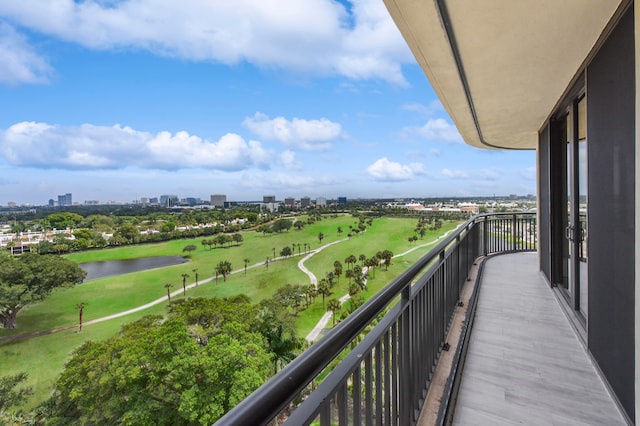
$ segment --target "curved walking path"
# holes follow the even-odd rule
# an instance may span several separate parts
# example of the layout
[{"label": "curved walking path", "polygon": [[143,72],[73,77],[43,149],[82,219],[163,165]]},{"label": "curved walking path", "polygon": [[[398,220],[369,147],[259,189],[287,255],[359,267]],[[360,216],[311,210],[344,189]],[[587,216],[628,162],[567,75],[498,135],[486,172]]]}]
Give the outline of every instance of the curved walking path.
[{"label": "curved walking path", "polygon": [[[315,341],[321,333],[326,327],[333,314],[330,310],[324,314],[316,325],[306,337],[307,342],[311,343]],[[414,251],[434,244],[445,237],[459,227],[454,228],[454,229],[447,231],[442,235],[431,241],[414,247],[402,253],[392,256],[395,258],[404,256]],[[313,252],[299,262],[298,266],[309,275],[312,280],[315,280],[315,276],[304,268],[303,262],[313,255]],[[338,299],[341,305],[351,297],[347,294]],[[313,282],[317,287],[317,280]],[[341,242],[339,240],[333,243]],[[364,271],[367,268],[363,268]]]},{"label": "curved walking path", "polygon": [[[148,303],[128,310],[99,318],[83,322],[82,326],[86,326],[118,318],[147,309],[151,307],[165,302],[167,298],[164,296]],[[298,268],[308,276],[311,284],[317,286],[317,279],[315,275],[304,266],[304,262],[317,253],[333,245],[349,240],[349,238],[345,238],[324,245],[315,250],[311,251],[302,258],[298,263]],[[0,337],[0,342],[12,341],[17,340],[51,334],[71,329],[78,328],[79,324],[78,324],[47,330],[5,337]],[[306,340],[310,342],[315,341],[322,331],[325,328],[332,316],[332,312],[326,312],[310,333],[306,336]],[[450,230],[433,241],[414,247],[404,252],[393,257],[400,257],[420,248],[433,244],[454,230]],[[214,276],[186,286],[186,291],[201,284],[205,284],[218,279]],[[170,293],[171,297],[179,295],[185,291],[180,288]],[[265,262],[259,262],[249,266],[245,269],[251,269],[259,266],[263,266]],[[338,301],[342,304],[351,297],[348,294],[341,297]],[[245,268],[241,268],[231,272],[230,275],[235,273],[244,272]],[[273,262],[283,258],[281,257],[276,257],[270,261]]]}]

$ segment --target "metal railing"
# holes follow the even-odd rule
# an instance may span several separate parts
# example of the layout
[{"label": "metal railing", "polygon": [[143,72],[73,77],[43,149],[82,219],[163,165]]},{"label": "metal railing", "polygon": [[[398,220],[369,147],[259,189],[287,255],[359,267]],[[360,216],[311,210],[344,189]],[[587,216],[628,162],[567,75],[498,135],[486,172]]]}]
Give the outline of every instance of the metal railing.
[{"label": "metal railing", "polygon": [[[536,250],[536,217],[535,213],[480,214],[470,219],[361,307],[218,421],[215,425],[267,425],[284,409],[296,405],[285,424],[290,425],[361,425],[410,425],[416,422],[428,390],[432,375],[440,355],[460,293],[476,258],[494,253]],[[360,341],[364,328],[376,324]],[[320,375],[325,378],[316,385]]]}]

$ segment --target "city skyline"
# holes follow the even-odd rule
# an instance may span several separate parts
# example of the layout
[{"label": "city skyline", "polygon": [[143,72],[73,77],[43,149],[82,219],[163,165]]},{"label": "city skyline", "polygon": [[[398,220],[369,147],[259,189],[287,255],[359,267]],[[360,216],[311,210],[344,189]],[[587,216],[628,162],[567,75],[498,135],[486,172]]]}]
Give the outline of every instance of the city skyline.
[{"label": "city skyline", "polygon": [[0,141],[0,204],[42,204],[60,194],[72,193],[75,200],[134,200],[140,197],[179,194],[206,199],[212,194],[233,194],[235,200],[260,200],[264,194],[277,193],[283,197],[414,198],[482,196],[535,193],[535,152],[479,150],[465,145],[397,30],[382,2],[310,0],[304,6],[274,1],[239,1],[231,7],[221,2],[182,2],[178,5],[153,5],[148,1],[57,1],[43,6],[40,2],[10,0],[0,3]]}]

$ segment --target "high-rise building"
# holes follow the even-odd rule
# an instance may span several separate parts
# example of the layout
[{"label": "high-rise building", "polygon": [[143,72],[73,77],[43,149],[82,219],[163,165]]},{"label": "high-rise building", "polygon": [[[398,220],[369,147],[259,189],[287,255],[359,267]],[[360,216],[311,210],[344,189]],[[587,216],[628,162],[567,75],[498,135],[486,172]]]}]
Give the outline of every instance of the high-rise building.
[{"label": "high-rise building", "polygon": [[177,204],[179,200],[177,196],[175,195],[161,195],[160,198],[160,205],[163,207],[172,207]]},{"label": "high-rise building", "polygon": [[218,207],[224,207],[227,200],[227,198],[225,194],[212,194],[210,197],[210,202],[211,206]]},{"label": "high-rise building", "polygon": [[263,198],[263,203],[267,204],[270,203],[274,203],[276,202],[276,198],[275,195],[264,195]]},{"label": "high-rise building", "polygon": [[292,197],[286,197],[284,200],[284,204],[289,207],[294,207],[295,205],[295,199]]},{"label": "high-rise building", "polygon": [[305,197],[301,197],[300,202],[300,207],[303,208],[308,208],[310,205],[310,197],[306,196]]},{"label": "high-rise building", "polygon": [[321,207],[327,206],[326,205],[326,198],[324,197],[317,197],[316,200],[316,206]]},{"label": "high-rise building", "polygon": [[59,207],[70,206],[72,205],[72,195],[71,193],[67,193],[63,195],[58,195],[58,205]]},{"label": "high-rise building", "polygon": [[339,198],[338,196],[337,203],[340,204],[346,204],[347,202],[347,197],[341,196]]}]

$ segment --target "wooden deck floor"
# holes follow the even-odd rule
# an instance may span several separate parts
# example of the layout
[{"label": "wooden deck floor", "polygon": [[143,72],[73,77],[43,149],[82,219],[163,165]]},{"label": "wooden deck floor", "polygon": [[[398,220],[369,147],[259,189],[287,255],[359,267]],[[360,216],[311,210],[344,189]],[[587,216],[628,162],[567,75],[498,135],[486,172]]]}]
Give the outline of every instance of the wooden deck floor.
[{"label": "wooden deck floor", "polygon": [[478,303],[454,418],[455,425],[625,425],[625,421],[595,370],[584,348],[569,323],[553,293],[538,271],[536,253],[498,255],[487,260],[484,269]]}]

